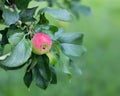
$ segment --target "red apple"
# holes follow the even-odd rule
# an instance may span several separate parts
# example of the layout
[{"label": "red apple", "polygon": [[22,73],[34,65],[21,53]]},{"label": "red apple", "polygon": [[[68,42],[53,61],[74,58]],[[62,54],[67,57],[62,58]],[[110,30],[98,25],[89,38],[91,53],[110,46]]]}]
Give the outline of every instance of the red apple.
[{"label": "red apple", "polygon": [[32,47],[33,51],[32,49],[33,53],[34,53],[38,55],[41,55],[46,53],[50,51],[48,50],[50,50],[52,45],[52,41],[49,35],[46,34],[42,32],[38,33],[36,33],[31,40],[32,44]]}]

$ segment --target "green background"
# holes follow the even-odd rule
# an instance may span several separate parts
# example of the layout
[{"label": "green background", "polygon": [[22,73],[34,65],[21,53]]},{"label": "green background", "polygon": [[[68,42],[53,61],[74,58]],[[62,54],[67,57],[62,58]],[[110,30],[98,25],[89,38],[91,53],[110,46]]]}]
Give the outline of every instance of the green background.
[{"label": "green background", "polygon": [[120,46],[120,15],[120,0],[83,0],[82,3],[91,7],[93,14],[93,15],[88,17],[86,16],[81,16],[79,20],[74,19],[66,28],[66,31],[71,32],[80,32],[84,33],[84,45],[87,49],[87,52],[80,59],[76,61],[77,66],[81,68],[82,72],[82,76],[76,73],[73,74],[73,78],[70,80],[65,76],[59,68],[55,69],[57,70],[58,80],[58,84],[56,85],[50,85],[47,90],[44,90],[37,88],[33,82],[32,86],[28,89],[27,89],[23,82],[24,68],[20,70],[12,71],[5,71],[2,69],[0,69],[0,96],[120,96],[120,50],[119,52]]}]

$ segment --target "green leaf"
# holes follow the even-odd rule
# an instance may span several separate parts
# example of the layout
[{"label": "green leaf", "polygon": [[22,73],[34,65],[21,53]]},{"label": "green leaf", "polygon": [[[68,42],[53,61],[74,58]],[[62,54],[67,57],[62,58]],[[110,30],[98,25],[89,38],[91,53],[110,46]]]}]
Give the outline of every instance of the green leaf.
[{"label": "green leaf", "polygon": [[38,24],[42,25],[40,24],[47,24],[45,25],[49,24],[49,22],[45,16],[44,12],[43,14],[40,14],[40,19],[38,23]]},{"label": "green leaf", "polygon": [[0,32],[0,43],[2,40],[2,34]]},{"label": "green leaf", "polygon": [[12,48],[12,45],[10,44],[6,44],[4,47],[2,55],[3,54],[4,55],[11,52]]},{"label": "green leaf", "polygon": [[79,19],[80,17],[80,13],[78,9],[78,8],[75,7],[77,6],[72,6],[71,9],[70,9],[73,14]]},{"label": "green leaf", "polygon": [[48,30],[53,34],[58,31],[58,28],[56,26],[52,25],[39,25],[35,26],[35,31],[36,33],[46,31],[44,30]]},{"label": "green leaf", "polygon": [[56,84],[57,82],[57,77],[55,69],[51,66],[50,65],[50,69],[52,74],[52,80],[49,82],[52,84]]},{"label": "green leaf", "polygon": [[49,83],[45,81],[45,80],[42,76],[40,71],[39,70],[37,66],[35,66],[32,70],[35,80],[36,85],[41,88],[44,89],[46,89],[47,88]]},{"label": "green leaf", "polygon": [[55,18],[59,20],[66,21],[67,21],[71,20],[71,16],[69,12],[67,10],[59,8],[45,8],[47,9],[43,10]]},{"label": "green leaf", "polygon": [[22,10],[27,8],[29,3],[31,0],[14,0],[15,3],[18,8],[18,9]]},{"label": "green leaf", "polygon": [[[31,59],[28,59],[30,60],[26,63],[30,66],[28,67],[28,71],[32,70],[36,65],[38,61],[37,62],[37,58],[36,55],[32,54]],[[31,65],[29,65],[29,64],[30,64]]]},{"label": "green leaf", "polygon": [[82,45],[78,45],[65,43],[62,43],[61,46],[63,50],[64,53],[69,56],[81,56],[86,50]]},{"label": "green leaf", "polygon": [[58,39],[62,36],[63,33],[64,35],[64,31],[63,28],[59,28],[57,32],[55,34],[55,38]]},{"label": "green leaf", "polygon": [[[79,11],[81,13],[86,16],[86,15],[89,16],[93,13],[92,12],[90,8],[90,7],[83,5],[82,5],[77,2],[73,2],[73,5],[74,9],[75,9]],[[75,11],[76,10],[74,10],[74,11]]]},{"label": "green leaf", "polygon": [[81,44],[82,43],[83,35],[83,34],[79,32],[75,32],[73,33],[62,33],[59,38],[59,39],[61,42],[62,43],[68,43],[77,44]]},{"label": "green leaf", "polygon": [[42,77],[48,82],[50,82],[51,78],[51,71],[49,65],[49,60],[48,56],[44,55],[40,55],[42,56],[38,56],[38,62],[37,67],[38,67],[40,72],[41,72]]},{"label": "green leaf", "polygon": [[3,12],[2,16],[5,21],[6,24],[8,25],[15,24],[19,19],[19,15],[16,11],[4,8],[3,11]]},{"label": "green leaf", "polygon": [[79,9],[82,14],[86,16],[87,14],[87,16],[91,16],[92,14],[91,8],[87,6],[83,5],[80,5]]},{"label": "green leaf", "polygon": [[52,7],[55,2],[55,0],[48,0],[50,1],[46,1],[48,2],[48,6],[51,7]]},{"label": "green leaf", "polygon": [[4,6],[4,2],[2,1],[0,1],[0,8],[2,9]]},{"label": "green leaf", "polygon": [[31,69],[30,71],[26,71],[26,72],[23,79],[26,86],[29,88],[33,80],[32,71]]},{"label": "green leaf", "polygon": [[38,7],[34,7],[32,8],[24,9],[24,10],[20,12],[20,17],[21,21],[26,22],[35,21],[35,19],[33,17],[35,13],[35,12]]},{"label": "green leaf", "polygon": [[12,29],[11,27],[9,30],[8,28],[7,37],[9,38],[13,35],[14,37],[14,33],[15,34],[18,33],[16,34],[22,33],[23,35],[24,31],[19,29],[15,28]]},{"label": "green leaf", "polygon": [[52,33],[53,31],[53,34],[58,31],[58,27],[57,27],[53,25],[49,25],[49,29]]},{"label": "green leaf", "polygon": [[7,33],[8,29],[7,28],[3,30],[0,30],[0,32],[2,35],[2,41],[0,42],[2,46],[3,45],[8,44],[8,40]]},{"label": "green leaf", "polygon": [[72,76],[71,72],[69,70],[69,59],[70,61],[69,57],[68,57],[61,52],[60,55],[60,64],[62,65],[63,71],[64,73],[68,75],[69,78],[73,77]]},{"label": "green leaf", "polygon": [[12,35],[8,38],[8,41],[14,46],[18,44],[23,38],[24,37],[24,33],[16,33]]},{"label": "green leaf", "polygon": [[8,57],[4,60],[0,61],[0,65],[7,69],[7,68],[10,69],[8,68],[13,68],[21,66],[28,60],[31,55],[32,47],[30,40],[24,38],[24,39],[21,40],[13,49],[9,57]]},{"label": "green leaf", "polygon": [[34,0],[39,2],[42,1],[46,1],[44,0]]},{"label": "green leaf", "polygon": [[[76,58],[72,58],[71,57],[70,62],[69,64],[72,69],[74,69],[74,72],[78,74],[79,75],[83,74],[82,73],[81,69],[77,66],[78,65],[73,62],[76,62]],[[79,58],[78,57],[78,59],[79,59]]]}]

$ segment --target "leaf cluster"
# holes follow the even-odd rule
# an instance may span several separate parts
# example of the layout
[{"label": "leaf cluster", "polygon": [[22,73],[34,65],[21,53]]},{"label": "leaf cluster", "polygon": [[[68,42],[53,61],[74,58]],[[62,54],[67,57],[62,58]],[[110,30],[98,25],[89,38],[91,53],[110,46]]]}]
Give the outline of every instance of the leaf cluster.
[{"label": "leaf cluster", "polygon": [[[82,46],[83,34],[79,32],[71,32],[73,33],[68,32],[68,33],[64,32],[63,28],[59,28],[59,27],[55,25],[51,25],[49,18],[47,18],[47,15],[49,15],[55,19],[58,20],[64,21],[66,22],[71,21],[72,17],[71,11],[77,17],[79,17],[79,12],[81,12],[86,15],[87,13],[87,16],[90,12],[90,11],[89,7],[88,7],[81,5],[79,0],[60,0],[62,1],[54,0],[34,0],[38,3],[45,2],[47,2],[48,6],[43,8],[39,8],[39,6],[35,6],[31,8],[29,7],[29,3],[33,1],[33,0],[0,0],[0,24],[6,26],[2,29],[0,29],[0,67],[6,70],[16,70],[22,68],[24,65],[26,68],[25,74],[23,78],[24,82],[27,87],[30,87],[31,83],[34,81],[39,88],[45,89],[51,84],[56,84],[57,82],[56,70],[55,69],[56,64],[58,64],[63,67],[62,68],[63,72],[67,74],[70,78],[72,75],[70,71],[70,66],[74,64],[73,59],[73,57],[78,57],[78,58],[86,51],[84,47]],[[34,35],[35,34],[39,32],[43,32],[47,34],[52,38],[53,44],[51,49],[48,53],[41,55],[37,55],[32,52],[32,47],[31,40]],[[76,68],[76,70],[80,70],[78,69]]]}]

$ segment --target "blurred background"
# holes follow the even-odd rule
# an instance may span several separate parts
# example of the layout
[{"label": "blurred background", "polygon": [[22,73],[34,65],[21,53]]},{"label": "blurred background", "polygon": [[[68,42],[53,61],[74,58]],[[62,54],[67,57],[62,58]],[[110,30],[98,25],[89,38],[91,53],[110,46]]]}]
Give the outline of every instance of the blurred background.
[{"label": "blurred background", "polygon": [[88,17],[86,16],[81,16],[79,20],[74,19],[65,29],[66,31],[71,32],[82,32],[84,35],[84,40],[83,44],[87,49],[87,51],[84,56],[82,56],[79,60],[75,60],[78,67],[82,70],[82,75],[77,75],[79,74],[74,73],[73,77],[70,81],[59,69],[57,72],[58,77],[58,81],[57,85],[50,85],[47,90],[44,91],[44,90],[37,88],[33,82],[32,86],[28,89],[27,89],[23,82],[24,68],[20,70],[16,71],[5,71],[2,69],[0,69],[0,96],[120,96],[120,43],[120,0],[82,0],[82,4],[86,5],[91,7],[93,14],[93,15]]}]

